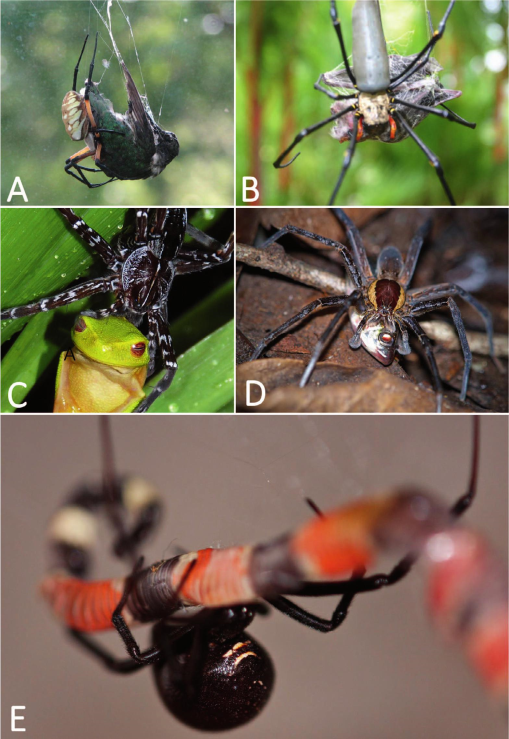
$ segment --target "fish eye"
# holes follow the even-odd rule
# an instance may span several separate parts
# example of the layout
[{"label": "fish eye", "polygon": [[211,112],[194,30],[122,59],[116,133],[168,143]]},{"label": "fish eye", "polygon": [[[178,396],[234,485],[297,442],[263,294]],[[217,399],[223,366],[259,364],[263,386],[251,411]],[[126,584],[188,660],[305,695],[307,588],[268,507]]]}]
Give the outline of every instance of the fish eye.
[{"label": "fish eye", "polygon": [[390,333],[386,332],[382,332],[379,336],[379,341],[386,346],[392,346],[394,343],[394,338]]},{"label": "fish eye", "polygon": [[140,343],[133,344],[131,347],[131,353],[136,357],[140,357],[144,355],[145,349],[146,346],[144,342],[138,342]]}]

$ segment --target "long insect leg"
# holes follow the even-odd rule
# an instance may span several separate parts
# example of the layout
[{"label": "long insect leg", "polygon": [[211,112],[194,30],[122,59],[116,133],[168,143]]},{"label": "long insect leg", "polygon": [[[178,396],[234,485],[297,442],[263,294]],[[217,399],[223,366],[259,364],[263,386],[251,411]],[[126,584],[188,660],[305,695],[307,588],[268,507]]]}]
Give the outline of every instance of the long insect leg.
[{"label": "long insect leg", "polygon": [[401,318],[414,332],[418,337],[426,354],[431,371],[436,395],[436,412],[441,413],[443,394],[442,384],[435,359],[432,345],[428,337],[417,321],[411,316],[406,316]]},{"label": "long insect leg", "polygon": [[357,141],[357,136],[359,124],[359,118],[355,117],[354,127],[353,128],[349,145],[347,150],[345,153],[343,162],[340,174],[328,205],[333,205],[347,171],[351,163]]},{"label": "long insect leg", "polygon": [[159,311],[153,310],[148,313],[149,328],[154,331],[157,337],[157,342],[161,352],[166,372],[149,394],[135,409],[136,414],[145,412],[160,395],[169,388],[178,369],[177,361],[170,334],[169,335],[167,320]]},{"label": "long insect leg", "polygon": [[76,92],[77,78],[78,73],[81,60],[89,37],[89,34],[87,34],[77,63],[74,71],[72,91]]},{"label": "long insect leg", "polygon": [[362,274],[367,282],[373,280],[374,278],[361,235],[357,227],[344,211],[340,208],[332,208],[333,212],[345,230],[350,244],[355,254],[357,264],[360,266]]},{"label": "long insect leg", "polygon": [[[338,323],[346,312],[352,301],[350,296],[343,298],[343,305],[341,305],[336,314],[320,337],[313,350],[312,356],[303,374],[299,384],[299,387],[303,388],[308,382],[317,364],[322,353]],[[353,299],[356,300],[357,296]]]},{"label": "long insect leg", "polygon": [[420,61],[427,52],[429,52],[425,60],[426,61],[435,45],[442,37],[445,30],[446,24],[449,16],[455,3],[455,0],[450,0],[449,5],[442,19],[439,24],[438,29],[433,34],[431,39],[402,72],[395,78],[391,79],[391,86],[396,87],[406,80],[408,76],[416,72],[417,70],[416,64]]},{"label": "long insect leg", "polygon": [[391,112],[398,120],[403,127],[427,157],[430,163],[434,168],[451,205],[456,205],[453,195],[445,179],[442,167],[439,159],[424,143],[395,108]]},{"label": "long insect leg", "polygon": [[458,116],[448,109],[443,110],[439,110],[435,108],[421,105],[400,99],[395,96],[394,102],[404,106],[423,111],[457,123],[463,125],[472,129],[476,129],[476,123],[472,123],[465,120]]},{"label": "long insect leg", "polygon": [[330,297],[317,299],[306,306],[298,313],[274,330],[266,337],[262,340],[251,357],[249,361],[257,359],[268,346],[278,337],[286,333],[288,329],[300,321],[316,309],[320,307],[327,307],[341,305],[344,300],[344,296],[334,296]]},{"label": "long insect leg", "polygon": [[82,240],[91,248],[98,253],[109,269],[113,269],[118,261],[118,257],[108,242],[97,232],[88,226],[83,219],[79,216],[70,208],[58,208],[59,211]]},{"label": "long insect leg", "polygon": [[[329,633],[339,628],[347,616],[349,611],[350,606],[356,594],[357,594],[353,588],[350,592],[345,593],[334,610],[330,619],[325,619],[315,615],[304,609],[283,596],[278,596],[266,599],[272,606],[287,616],[308,627],[316,630],[322,633]],[[352,577],[352,582],[359,580],[364,574],[365,570],[358,570]]]},{"label": "long insect leg", "polygon": [[291,144],[276,160],[272,165],[276,168],[285,168],[291,165],[300,154],[299,151],[287,164],[280,164],[290,152],[301,140],[328,124],[338,119],[344,115],[355,110],[357,105],[352,105],[322,121],[307,128],[301,130],[297,135]]},{"label": "long insect leg", "polygon": [[356,84],[356,80],[352,70],[348,61],[348,58],[341,29],[341,23],[337,13],[337,9],[335,0],[331,0],[330,12],[331,20],[339,42],[343,61],[345,65],[345,69],[350,80],[355,87]]},{"label": "long insect leg", "polygon": [[100,293],[105,293],[111,291],[114,278],[97,278],[71,288],[51,297],[44,298],[39,301],[25,305],[3,310],[0,314],[0,320],[12,319],[34,315],[41,312],[46,312],[64,306],[68,305],[83,298],[91,296]]}]

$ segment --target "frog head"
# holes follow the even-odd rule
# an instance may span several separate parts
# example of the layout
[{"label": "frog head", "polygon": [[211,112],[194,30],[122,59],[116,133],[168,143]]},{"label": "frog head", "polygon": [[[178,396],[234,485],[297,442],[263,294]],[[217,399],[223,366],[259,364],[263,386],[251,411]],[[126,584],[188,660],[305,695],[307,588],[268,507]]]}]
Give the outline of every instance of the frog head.
[{"label": "frog head", "polygon": [[111,366],[124,367],[139,367],[149,363],[148,339],[132,324],[126,318],[114,316],[99,319],[81,314],[76,320],[72,330],[72,338],[76,347],[85,355],[94,361]]}]

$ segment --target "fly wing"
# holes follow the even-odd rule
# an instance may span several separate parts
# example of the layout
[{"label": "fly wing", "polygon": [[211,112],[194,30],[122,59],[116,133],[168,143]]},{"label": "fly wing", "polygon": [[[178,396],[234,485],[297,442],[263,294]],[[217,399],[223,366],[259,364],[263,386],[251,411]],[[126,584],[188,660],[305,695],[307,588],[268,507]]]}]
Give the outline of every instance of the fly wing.
[{"label": "fly wing", "polygon": [[[423,68],[413,74],[394,91],[399,98],[418,104],[434,107],[461,96],[462,92],[443,88],[439,80],[438,75],[443,69],[436,59],[431,57]],[[399,75],[410,63],[415,55],[408,56],[390,55],[391,78]]]},{"label": "fly wing", "polygon": [[127,115],[133,126],[139,138],[152,131],[151,120],[146,110],[140,95],[132,77],[123,60],[124,59],[118,59],[124,75],[128,99],[128,108]]}]

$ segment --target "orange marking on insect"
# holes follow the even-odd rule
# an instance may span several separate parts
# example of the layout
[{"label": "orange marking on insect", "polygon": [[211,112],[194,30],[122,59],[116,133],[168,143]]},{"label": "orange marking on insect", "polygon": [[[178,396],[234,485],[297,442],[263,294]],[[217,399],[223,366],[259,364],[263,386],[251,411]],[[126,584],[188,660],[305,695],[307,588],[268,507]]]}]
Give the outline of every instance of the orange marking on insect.
[{"label": "orange marking on insect", "polygon": [[372,538],[374,526],[380,519],[394,504],[392,498],[380,498],[352,504],[313,520],[300,529],[290,540],[289,548],[302,570],[304,579],[317,580],[334,580],[362,567],[368,567],[373,561],[376,554],[376,546]]},{"label": "orange marking on insect", "polygon": [[356,141],[359,142],[362,138],[364,133],[363,124],[363,119],[361,115],[358,119],[358,127]]},{"label": "orange marking on insect", "polygon": [[85,100],[85,105],[87,116],[90,122],[92,128],[96,128],[97,127],[95,121],[92,110],[90,102],[90,100]]},{"label": "orange marking on insect", "polygon": [[71,160],[79,158],[82,159],[92,155],[94,152],[87,146],[82,149],[69,157]]},{"label": "orange marking on insect", "polygon": [[397,126],[396,122],[393,117],[389,115],[390,131],[390,139],[394,141],[397,130]]},{"label": "orange marking on insect", "polygon": [[235,661],[234,666],[237,667],[240,662],[247,657],[250,656],[258,657],[255,652],[246,652],[238,656]]},{"label": "orange marking on insect", "polygon": [[[171,580],[172,589],[179,590],[181,600],[189,605],[219,606],[236,604],[256,600],[257,596],[253,589],[249,572],[252,550],[252,546],[232,547],[224,550],[206,549],[182,557],[172,573]],[[191,561],[196,561],[192,570],[184,581],[189,565]]]}]

